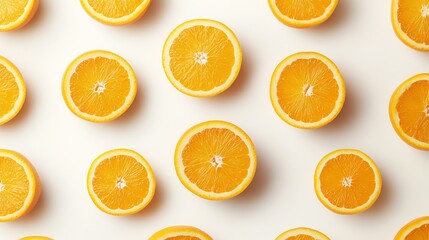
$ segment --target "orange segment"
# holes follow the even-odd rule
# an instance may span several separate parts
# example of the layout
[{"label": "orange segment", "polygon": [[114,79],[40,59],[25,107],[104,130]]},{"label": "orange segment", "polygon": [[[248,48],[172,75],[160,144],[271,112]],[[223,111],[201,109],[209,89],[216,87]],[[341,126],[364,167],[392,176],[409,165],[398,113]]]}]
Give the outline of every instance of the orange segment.
[{"label": "orange segment", "polygon": [[272,104],[277,114],[286,122],[294,127],[303,128],[317,128],[325,125],[332,121],[340,112],[345,100],[345,85],[342,77],[336,65],[328,58],[318,53],[312,52],[300,52],[292,55],[283,60],[277,67],[274,72],[271,80],[270,93]]},{"label": "orange segment", "polygon": [[113,25],[121,25],[131,23],[136,21],[143,16],[147,9],[151,1],[149,0],[132,0],[122,1],[100,0],[80,0],[81,4],[87,13],[96,20],[106,24]]},{"label": "orange segment", "polygon": [[425,51],[429,51],[429,0],[392,0],[391,14],[391,18],[392,24],[396,34],[404,43],[413,48],[418,50]]},{"label": "orange segment", "polygon": [[12,1],[0,1],[0,31],[6,31],[15,30],[20,28],[26,25],[32,18],[37,10],[39,1],[37,0],[14,0]]},{"label": "orange segment", "polygon": [[208,121],[197,125],[186,131],[177,144],[175,156],[175,166],[177,175],[186,188],[195,194],[203,198],[213,200],[219,200],[231,198],[245,190],[252,180],[256,170],[256,155],[252,141],[243,130],[230,123],[221,121]]},{"label": "orange segment", "polygon": [[414,147],[424,150],[429,150],[429,76],[428,72],[423,74],[419,74],[412,77],[401,84],[395,91],[392,96],[390,101],[389,112],[391,123],[397,133],[405,142]]},{"label": "orange segment", "polygon": [[18,153],[13,151],[0,149],[0,207],[0,222],[11,221],[23,216],[29,212],[34,207],[38,200],[41,189],[37,173],[29,161],[24,157]]},{"label": "orange segment", "polygon": [[322,23],[330,17],[334,11],[338,3],[338,0],[310,0],[312,1],[304,0],[268,0],[271,9],[275,16],[283,23],[289,26],[294,27],[311,27]]},{"label": "orange segment", "polygon": [[86,120],[96,122],[105,122],[113,120],[123,114],[131,105],[135,97],[137,89],[137,81],[133,70],[129,64],[121,57],[113,53],[105,51],[91,51],[81,55],[72,62],[68,67],[63,78],[62,90],[64,99],[67,105],[74,114]]},{"label": "orange segment", "polygon": [[429,238],[429,216],[425,216],[413,220],[401,228],[395,237],[394,240],[424,240]]},{"label": "orange segment", "polygon": [[8,60],[0,55],[0,97],[0,125],[4,124],[12,119],[18,114],[22,107],[25,101],[26,95],[26,87],[22,76],[18,69]]},{"label": "orange segment", "polygon": [[21,238],[18,240],[54,240],[52,239],[47,237],[39,236],[29,236],[27,237]]},{"label": "orange segment", "polygon": [[301,228],[296,228],[288,230],[279,235],[275,240],[330,240],[326,235],[314,229],[303,227],[299,227]]},{"label": "orange segment", "polygon": [[212,239],[208,234],[201,230],[197,228],[190,226],[172,226],[160,230],[152,235],[149,239],[150,240],[212,240]]},{"label": "orange segment", "polygon": [[204,19],[197,19],[183,23],[174,29],[167,39],[164,46],[163,53],[163,64],[165,73],[172,84],[180,91],[191,96],[202,97],[214,96],[226,90],[235,80],[240,70],[242,57],[239,43],[235,35],[228,27],[221,23],[216,21]]},{"label": "orange segment", "polygon": [[144,158],[136,152],[126,149],[115,149],[104,153],[98,157],[92,164],[88,173],[88,177],[87,182],[88,190],[92,200],[99,209],[109,214],[116,215],[127,215],[135,213],[141,210],[149,204],[153,197],[155,192],[155,180],[153,172],[150,166]]},{"label": "orange segment", "polygon": [[364,153],[358,150],[348,149],[341,149],[330,153],[321,159],[316,169],[314,180],[316,194],[320,201],[329,209],[337,213],[344,214],[355,214],[367,210],[377,199],[381,190],[382,182],[380,173],[374,161]]}]

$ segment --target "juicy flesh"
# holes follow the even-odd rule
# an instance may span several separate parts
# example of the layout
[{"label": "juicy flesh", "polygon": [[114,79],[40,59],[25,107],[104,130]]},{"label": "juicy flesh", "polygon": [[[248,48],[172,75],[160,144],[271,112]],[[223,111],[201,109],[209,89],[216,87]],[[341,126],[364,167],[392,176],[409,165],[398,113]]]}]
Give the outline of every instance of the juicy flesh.
[{"label": "juicy flesh", "polygon": [[422,240],[429,239],[429,224],[425,224],[411,231],[404,239],[405,240]]},{"label": "juicy flesh", "polygon": [[327,8],[331,5],[332,0],[276,0],[276,5],[282,14],[292,19],[301,20],[308,20],[316,18],[322,16],[325,12]]},{"label": "juicy flesh", "polygon": [[[321,190],[324,196],[328,199],[330,203],[338,207],[351,209],[356,207],[361,206],[367,202],[373,193],[376,185],[374,172],[370,165],[359,156],[352,154],[343,154],[329,160],[324,167],[320,175],[320,180]],[[344,179],[351,179],[345,187]]]},{"label": "juicy flesh", "polygon": [[1,1],[0,2],[0,25],[6,25],[10,23],[15,22],[24,12],[24,10],[29,0],[3,0]]},{"label": "juicy flesh", "polygon": [[231,130],[218,128],[211,128],[202,131],[194,135],[189,141],[182,154],[182,160],[185,167],[185,174],[190,181],[195,184],[201,189],[207,192],[219,193],[232,191],[246,178],[250,164],[249,150],[243,140],[233,132]]},{"label": "juicy flesh", "polygon": [[397,15],[398,21],[403,32],[409,37],[416,42],[422,44],[429,45],[429,0],[398,0],[398,10]]},{"label": "juicy flesh", "polygon": [[87,0],[88,4],[97,12],[109,18],[118,18],[132,14],[136,9],[138,7],[144,2],[147,0],[118,0],[113,1],[111,0]]},{"label": "juicy flesh", "polygon": [[396,107],[397,112],[400,126],[405,133],[409,136],[420,141],[425,143],[429,143],[429,79],[427,80],[422,80],[415,82],[408,87],[405,91],[399,98]]},{"label": "juicy flesh", "polygon": [[289,237],[284,240],[316,240],[315,238],[306,234],[300,234],[298,235]]},{"label": "juicy flesh", "polygon": [[1,117],[5,115],[11,111],[14,107],[17,100],[19,96],[19,88],[17,83],[16,83],[14,75],[4,66],[0,64],[0,117]]},{"label": "juicy flesh", "polygon": [[117,61],[101,57],[87,59],[80,63],[77,67],[70,80],[70,84],[71,98],[80,111],[95,116],[107,116],[121,107],[124,103],[130,91],[130,82],[128,72]]},{"label": "juicy flesh", "polygon": [[183,236],[176,236],[167,238],[164,240],[202,240],[198,237],[190,236],[185,236],[181,235]]},{"label": "juicy flesh", "polygon": [[339,87],[332,72],[321,60],[315,59],[299,59],[285,67],[280,76],[277,87],[277,95],[279,104],[283,111],[296,121],[309,122],[316,122],[329,115],[334,108],[339,94]]},{"label": "juicy flesh", "polygon": [[3,189],[0,193],[0,216],[4,216],[15,212],[21,209],[28,195],[30,186],[27,176],[23,167],[10,158],[6,157],[0,157],[0,181]]},{"label": "juicy flesh", "polygon": [[148,194],[149,190],[149,180],[147,171],[144,166],[132,157],[124,155],[118,155],[104,160],[96,167],[92,184],[95,193],[102,203],[111,209],[121,209],[126,210],[138,205],[143,201]]},{"label": "juicy flesh", "polygon": [[186,29],[182,31],[172,44],[169,54],[171,58],[169,64],[174,77],[177,80],[186,88],[197,91],[198,90],[206,91],[222,85],[229,79],[235,62],[234,47],[226,34],[222,31],[214,27],[197,25]]}]

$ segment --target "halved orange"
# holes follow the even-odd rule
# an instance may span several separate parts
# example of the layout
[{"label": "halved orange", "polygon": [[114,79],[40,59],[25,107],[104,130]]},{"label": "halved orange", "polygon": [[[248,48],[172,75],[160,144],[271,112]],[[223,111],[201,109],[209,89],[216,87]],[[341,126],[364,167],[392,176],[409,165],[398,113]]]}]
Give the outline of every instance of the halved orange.
[{"label": "halved orange", "polygon": [[89,170],[87,178],[87,186],[89,194],[92,200],[97,207],[104,212],[113,215],[128,215],[136,213],[140,211],[148,205],[154,196],[156,184],[154,174],[150,165],[141,155],[134,151],[127,149],[113,149],[102,154],[95,159]]},{"label": "halved orange", "polygon": [[301,28],[306,27],[311,27],[322,23],[330,17],[334,11],[338,3],[338,0],[310,0],[312,1],[304,0],[268,0],[270,7],[276,18],[288,26]]},{"label": "halved orange", "polygon": [[429,0],[392,0],[391,13],[391,21],[395,32],[398,37],[402,41],[407,45],[415,49],[422,51],[429,51]]},{"label": "halved orange", "polygon": [[395,240],[424,240],[429,239],[429,216],[424,216],[413,220],[402,227],[396,235],[394,239]]},{"label": "halved orange", "polygon": [[40,181],[36,171],[29,161],[25,157],[18,153],[10,150],[0,149],[0,208],[0,222],[12,221],[21,217],[31,211],[31,210],[36,204],[39,198],[41,191]]},{"label": "halved orange", "polygon": [[123,1],[101,0],[80,0],[81,4],[85,10],[90,16],[96,20],[105,24],[112,25],[122,25],[132,23],[136,21],[143,16],[147,9],[151,1],[152,0],[131,0]]},{"label": "halved orange", "polygon": [[234,33],[225,25],[217,21],[205,19],[196,19],[182,23],[171,32],[164,45],[163,52],[163,66],[167,77],[174,87],[180,91],[188,95],[198,97],[207,97],[216,95],[224,91],[230,87],[235,80],[240,70],[242,59],[242,54],[240,45]]},{"label": "halved orange", "polygon": [[389,108],[389,114],[392,125],[396,132],[405,142],[414,147],[424,150],[429,150],[429,73],[422,73],[414,76],[404,82],[396,89],[391,98]]},{"label": "halved orange", "polygon": [[212,239],[208,234],[201,230],[195,227],[189,226],[172,226],[160,230],[152,235],[149,239],[150,240],[212,240]]},{"label": "halved orange", "polygon": [[0,31],[6,31],[15,30],[20,28],[26,25],[32,18],[35,14],[38,8],[39,0],[15,0],[13,1],[0,1]]},{"label": "halved orange", "polygon": [[288,230],[279,235],[275,240],[330,240],[326,235],[314,229],[303,227],[298,227],[300,228],[296,228]]},{"label": "halved orange", "polygon": [[26,237],[18,239],[21,240],[54,240],[52,239],[47,237],[39,236],[28,236]]},{"label": "halved orange", "polygon": [[341,149],[332,152],[323,157],[317,166],[314,177],[314,184],[316,195],[323,205],[334,212],[342,214],[355,214],[365,211],[373,205],[379,196],[382,188],[382,180],[380,172],[374,161],[367,155],[360,150],[350,149]]},{"label": "halved orange", "polygon": [[83,119],[94,122],[106,122],[114,120],[125,112],[131,105],[136,95],[137,89],[137,82],[135,74],[128,62],[118,55],[107,51],[98,50],[87,52],[81,55],[72,62],[67,68],[63,77],[62,88],[62,93],[66,104],[74,114]]},{"label": "halved orange", "polygon": [[246,189],[253,179],[256,169],[257,162],[255,148],[249,136],[240,128],[228,122],[222,121],[208,121],[196,125],[186,131],[180,139],[176,147],[174,163],[176,172],[180,180],[185,187],[193,193],[203,198],[211,200],[222,200],[231,198],[238,195]]},{"label": "halved orange", "polygon": [[26,95],[26,88],[25,83],[21,74],[14,64],[4,57],[0,56],[0,97],[0,125],[4,124],[12,119],[18,114],[22,107],[25,101]]},{"label": "halved orange", "polygon": [[278,64],[272,76],[271,81],[270,92],[271,102],[277,114],[287,123],[295,127],[309,129],[321,127],[331,122],[338,115],[342,108],[345,100],[346,90],[344,81],[336,65],[328,58],[320,53],[312,52],[301,52],[289,56]]}]

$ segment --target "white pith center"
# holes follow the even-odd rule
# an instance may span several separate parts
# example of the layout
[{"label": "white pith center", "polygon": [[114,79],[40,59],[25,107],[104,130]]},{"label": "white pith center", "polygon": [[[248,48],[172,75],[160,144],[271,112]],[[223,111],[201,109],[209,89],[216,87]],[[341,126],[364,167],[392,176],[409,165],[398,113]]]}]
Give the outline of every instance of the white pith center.
[{"label": "white pith center", "polygon": [[313,94],[313,88],[315,87],[308,84],[306,84],[305,86],[304,84],[303,91],[305,96],[312,96]]},{"label": "white pith center", "polygon": [[426,108],[424,112],[427,118],[428,116],[429,118],[429,105],[427,106],[426,107]]},{"label": "white pith center", "polygon": [[429,5],[423,5],[421,10],[423,18],[424,17],[428,17],[429,15]]},{"label": "white pith center", "polygon": [[2,192],[6,189],[5,188],[4,184],[0,182],[0,192]]},{"label": "white pith center", "polygon": [[98,82],[95,84],[94,91],[94,92],[99,94],[103,93],[106,88],[106,84],[103,82]]},{"label": "white pith center", "polygon": [[215,155],[210,161],[210,162],[214,168],[215,167],[217,169],[221,167],[222,167],[223,162],[223,158],[221,156]]},{"label": "white pith center", "polygon": [[116,188],[122,189],[126,187],[127,185],[125,180],[123,179],[125,178],[120,177],[122,178],[117,178],[116,183]]},{"label": "white pith center", "polygon": [[342,182],[342,186],[345,187],[351,187],[352,185],[352,177],[347,177],[343,178]]},{"label": "white pith center", "polygon": [[201,65],[205,65],[207,63],[208,59],[208,54],[204,52],[199,52],[195,53],[195,54],[194,58],[197,63]]}]

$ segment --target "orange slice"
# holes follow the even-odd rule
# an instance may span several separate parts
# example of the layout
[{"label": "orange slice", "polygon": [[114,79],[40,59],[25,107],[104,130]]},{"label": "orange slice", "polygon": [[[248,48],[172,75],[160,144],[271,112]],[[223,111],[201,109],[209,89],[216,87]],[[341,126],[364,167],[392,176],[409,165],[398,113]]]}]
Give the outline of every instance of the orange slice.
[{"label": "orange slice", "polygon": [[320,232],[316,230],[309,228],[302,227],[298,228],[294,228],[284,232],[278,236],[275,240],[330,240],[327,236]]},{"label": "orange slice", "polygon": [[316,195],[323,205],[334,212],[342,214],[354,214],[362,212],[371,207],[377,199],[381,191],[382,183],[381,175],[378,168],[373,160],[367,155],[359,150],[349,149],[341,149],[332,152],[323,157],[317,166],[314,178],[314,184]]},{"label": "orange slice", "polygon": [[18,69],[8,60],[0,55],[0,97],[0,125],[4,124],[12,119],[18,114],[22,107],[25,101],[26,95],[26,87],[22,76]]},{"label": "orange slice", "polygon": [[150,165],[141,155],[134,151],[126,149],[115,149],[106,152],[97,157],[91,165],[88,173],[87,182],[87,186],[90,197],[96,206],[101,210],[112,215],[129,215],[140,211],[148,205],[154,196],[156,184],[154,175]]},{"label": "orange slice", "polygon": [[137,81],[133,69],[122,57],[110,52],[97,50],[84,53],[74,60],[68,67],[64,75],[62,85],[62,93],[66,104],[73,113],[83,119],[94,122],[107,122],[115,119],[124,113],[131,105],[135,97],[137,90]]},{"label": "orange slice", "polygon": [[150,237],[149,240],[212,240],[212,239],[208,234],[201,230],[197,228],[190,226],[172,226],[163,229],[157,232]]},{"label": "orange slice", "polygon": [[39,0],[15,0],[13,1],[0,1],[0,31],[6,31],[15,30],[20,28],[26,25],[32,18],[36,12],[38,7]]},{"label": "orange slice", "polygon": [[196,19],[183,23],[175,28],[168,37],[164,45],[163,52],[163,64],[164,70],[169,80],[175,88],[188,95],[198,97],[207,97],[216,95],[224,91],[230,87],[235,80],[240,70],[242,59],[241,47],[235,35],[228,27],[221,23],[213,20],[203,19]]},{"label": "orange slice", "polygon": [[0,149],[0,207],[0,222],[12,221],[21,217],[31,211],[31,210],[36,204],[39,198],[41,190],[40,182],[37,173],[29,161],[25,159],[25,157],[16,152],[8,150]]},{"label": "orange slice", "polygon": [[309,129],[321,127],[331,122],[338,115],[342,108],[345,100],[346,90],[344,81],[336,65],[328,58],[320,53],[310,52],[300,52],[287,57],[276,68],[272,76],[270,90],[271,102],[277,114],[287,123],[295,127]]},{"label": "orange slice", "polygon": [[429,233],[429,216],[425,216],[413,220],[401,228],[395,237],[394,240],[424,240],[428,239]]},{"label": "orange slice", "polygon": [[415,49],[422,51],[429,51],[429,0],[392,0],[391,15],[391,21],[395,32],[398,37],[402,41],[407,45]]},{"label": "orange slice", "polygon": [[21,238],[18,240],[54,240],[52,239],[47,237],[39,236],[29,236],[27,237]]},{"label": "orange slice", "polygon": [[338,0],[314,0],[310,1],[306,0],[268,0],[270,7],[276,18],[286,25],[293,27],[301,28],[306,27],[311,27],[322,23],[330,17],[334,11],[338,3]]},{"label": "orange slice", "polygon": [[90,16],[96,20],[105,24],[112,25],[122,25],[132,23],[136,21],[143,16],[147,9],[151,1],[149,0],[132,0],[122,1],[100,0],[80,0],[81,4],[85,10]]},{"label": "orange slice", "polygon": [[231,198],[239,194],[246,189],[253,179],[257,166],[256,154],[253,143],[247,134],[240,128],[230,123],[222,121],[209,121],[198,124],[186,131],[180,139],[176,147],[175,156],[175,167],[177,175],[184,186],[193,193],[203,198],[211,200],[222,200]]},{"label": "orange slice", "polygon": [[390,120],[394,129],[397,133],[405,142],[414,147],[424,150],[429,150],[429,73],[425,73],[423,74],[419,74],[412,77],[404,82],[396,89],[391,98],[389,109]]}]

